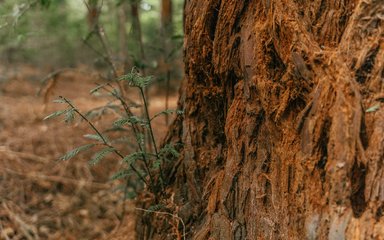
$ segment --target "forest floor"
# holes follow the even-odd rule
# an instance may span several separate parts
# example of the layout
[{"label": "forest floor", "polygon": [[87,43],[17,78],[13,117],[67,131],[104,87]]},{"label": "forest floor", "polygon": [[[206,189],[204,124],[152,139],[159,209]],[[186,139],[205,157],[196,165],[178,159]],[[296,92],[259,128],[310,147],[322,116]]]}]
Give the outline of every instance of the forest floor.
[{"label": "forest floor", "polygon": [[[98,165],[93,167],[88,164],[93,153],[80,154],[68,161],[59,161],[60,156],[72,149],[89,142],[83,135],[93,133],[85,122],[77,121],[73,124],[67,124],[60,118],[43,121],[44,117],[57,110],[64,109],[62,104],[52,103],[59,95],[69,99],[83,112],[107,104],[107,99],[89,95],[89,90],[95,87],[95,82],[101,82],[97,74],[84,67],[75,71],[63,72],[47,93],[44,88],[40,96],[35,95],[41,86],[40,81],[46,75],[40,71],[31,67],[23,66],[15,70],[6,77],[2,74],[0,78],[0,239],[108,239],[122,224],[127,234],[126,239],[134,239],[134,207],[128,202],[123,203],[121,192],[116,191],[120,183],[110,181],[109,177],[121,167],[120,162],[112,157],[106,158]],[[150,94],[150,110],[151,114],[164,110],[165,96],[153,90]],[[163,116],[154,122],[155,135],[160,140],[165,134],[167,129]],[[110,114],[94,120],[94,124],[101,129],[108,128],[116,116]],[[169,109],[175,109],[177,99],[176,95],[171,95]],[[121,225],[121,216],[123,205],[127,209],[127,213]]]}]

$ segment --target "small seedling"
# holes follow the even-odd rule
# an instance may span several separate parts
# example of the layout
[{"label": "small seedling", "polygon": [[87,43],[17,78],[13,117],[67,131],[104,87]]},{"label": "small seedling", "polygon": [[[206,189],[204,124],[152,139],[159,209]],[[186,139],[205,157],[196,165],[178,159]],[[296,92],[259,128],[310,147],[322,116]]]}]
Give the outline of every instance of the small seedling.
[{"label": "small seedling", "polygon": [[[77,116],[89,125],[94,132],[83,136],[92,142],[69,151],[59,159],[64,160],[68,160],[74,157],[81,152],[89,151],[98,145],[101,149],[95,153],[89,162],[90,166],[98,164],[108,155],[114,154],[121,160],[125,167],[112,175],[111,180],[126,179],[125,195],[129,197],[133,197],[137,196],[138,192],[127,191],[128,188],[137,190],[138,182],[148,187],[146,189],[154,195],[156,199],[164,192],[166,183],[163,169],[166,162],[178,157],[179,153],[173,144],[167,144],[159,149],[158,144],[155,139],[153,128],[153,120],[162,115],[175,113],[182,114],[182,111],[169,110],[167,109],[156,114],[151,117],[149,113],[148,104],[144,89],[149,86],[153,78],[141,76],[134,68],[130,73],[115,79],[119,82],[129,86],[129,87],[138,89],[141,97],[144,116],[138,116],[133,113],[131,108],[140,106],[136,104],[128,104],[111,82],[100,85],[90,91],[93,94],[103,91],[119,103],[118,105],[109,103],[101,108],[97,108],[84,114],[69,100],[63,96],[53,102],[66,104],[67,108],[53,113],[44,118],[45,120],[61,116],[64,116],[65,123],[70,123],[74,121]],[[91,122],[92,116],[98,115],[106,109],[111,109],[116,112],[118,112],[120,117],[112,122],[112,129],[125,130],[132,133],[129,139],[133,140],[137,150],[127,154],[123,154],[113,143],[117,141],[108,137],[108,133],[100,130]],[[153,150],[151,151],[146,145],[145,136],[149,136]],[[144,187],[139,191],[144,191]]]}]

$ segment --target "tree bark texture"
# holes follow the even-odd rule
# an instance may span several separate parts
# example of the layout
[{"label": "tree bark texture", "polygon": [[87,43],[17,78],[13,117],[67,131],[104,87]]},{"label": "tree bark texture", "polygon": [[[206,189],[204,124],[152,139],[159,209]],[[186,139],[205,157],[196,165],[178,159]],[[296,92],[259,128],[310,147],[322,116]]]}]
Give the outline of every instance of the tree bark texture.
[{"label": "tree bark texture", "polygon": [[[259,0],[251,1],[221,0],[185,1],[185,79],[179,104],[186,112],[172,124],[167,141],[182,142],[181,157],[170,167],[169,190],[171,197],[164,197],[164,202],[173,207],[174,213],[183,219],[187,227],[186,239],[384,239],[384,25],[384,0]],[[150,239],[172,239],[172,228],[163,224],[150,230]]]}]

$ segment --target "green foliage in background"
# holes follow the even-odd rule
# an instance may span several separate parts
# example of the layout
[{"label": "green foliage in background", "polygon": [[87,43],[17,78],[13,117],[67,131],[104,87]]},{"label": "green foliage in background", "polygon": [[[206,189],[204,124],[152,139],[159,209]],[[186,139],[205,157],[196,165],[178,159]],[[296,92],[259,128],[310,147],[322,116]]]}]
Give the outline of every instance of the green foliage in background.
[{"label": "green foliage in background", "polygon": [[4,0],[0,12],[0,17],[3,24],[0,30],[0,51],[5,59],[1,59],[11,62],[32,63],[39,65],[44,65],[49,58],[49,63],[61,66],[76,64],[77,59],[82,60],[81,53],[77,57],[76,52],[82,48],[79,38],[86,29],[82,19],[73,16],[73,12],[69,5],[64,1],[41,1],[42,5],[38,2],[17,0]]},{"label": "green foliage in background", "polygon": [[[83,40],[90,32],[87,20],[87,8],[82,0],[2,0],[0,4],[0,50],[1,60],[11,63],[31,63],[41,66],[49,65],[55,67],[61,67],[75,65],[80,63],[91,64],[97,59],[93,51],[84,46]],[[162,54],[160,43],[160,0],[141,0],[140,5],[140,19],[142,28],[143,42],[147,58],[145,65],[154,68],[158,66],[157,57]],[[100,20],[107,37],[114,59],[118,59],[118,9],[122,0],[109,0],[103,2]],[[126,27],[128,32],[127,49],[132,62],[142,62],[138,50],[138,43],[132,38],[132,19],[128,16]],[[182,36],[182,14],[183,0],[174,0],[174,35]],[[177,41],[176,45],[180,47],[181,39],[169,37]]]}]

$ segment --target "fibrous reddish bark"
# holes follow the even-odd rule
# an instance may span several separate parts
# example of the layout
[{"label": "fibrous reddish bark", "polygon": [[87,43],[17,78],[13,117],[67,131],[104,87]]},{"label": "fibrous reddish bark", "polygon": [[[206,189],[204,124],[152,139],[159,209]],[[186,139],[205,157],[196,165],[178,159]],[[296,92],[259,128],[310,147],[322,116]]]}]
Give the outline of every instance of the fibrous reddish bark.
[{"label": "fibrous reddish bark", "polygon": [[[185,80],[179,106],[185,110],[184,117],[176,119],[166,140],[183,142],[182,156],[172,167],[169,190],[174,195],[163,202],[173,204],[175,213],[187,224],[187,239],[379,239],[384,237],[384,166],[384,28],[384,2],[380,0],[322,0],[306,1],[298,0],[216,1],[187,1],[185,9]],[[149,231],[152,239],[167,239],[166,226]]]}]

